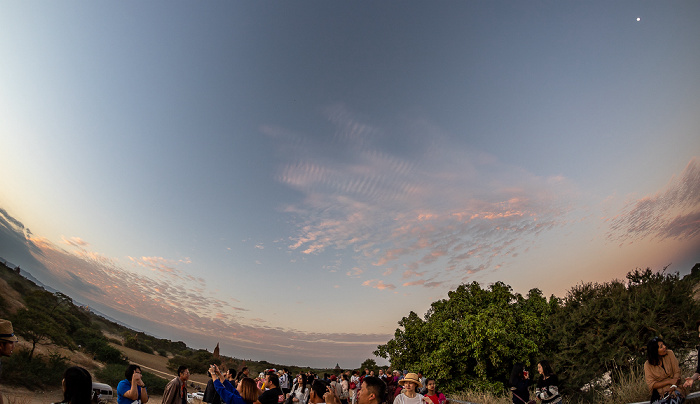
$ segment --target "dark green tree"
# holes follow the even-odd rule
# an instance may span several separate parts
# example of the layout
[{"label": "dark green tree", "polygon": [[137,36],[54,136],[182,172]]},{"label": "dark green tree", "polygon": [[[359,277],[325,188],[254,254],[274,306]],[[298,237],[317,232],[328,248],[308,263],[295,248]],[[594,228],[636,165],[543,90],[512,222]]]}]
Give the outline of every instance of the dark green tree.
[{"label": "dark green tree", "polygon": [[367,358],[360,366],[360,372],[363,372],[365,368],[366,369],[370,370],[375,372],[375,374],[377,373],[379,368],[378,367],[375,360],[370,358]]},{"label": "dark green tree", "polygon": [[[34,352],[37,344],[43,344],[52,343],[72,347],[71,333],[84,324],[79,314],[73,310],[72,300],[62,293],[53,294],[43,290],[29,292],[24,298],[27,307],[18,310],[12,318],[13,325],[19,335],[32,342],[32,348],[29,354],[29,361],[33,358]],[[85,319],[89,325],[89,320]]]},{"label": "dark green tree", "polygon": [[600,377],[613,366],[624,371],[635,363],[640,364],[645,361],[646,342],[655,336],[663,337],[669,348],[678,352],[695,345],[697,332],[695,321],[700,318],[700,306],[694,298],[694,289],[700,275],[694,272],[682,279],[676,274],[666,274],[665,270],[654,272],[648,268],[644,270],[638,269],[627,274],[626,281],[616,280],[600,284],[586,283],[572,287],[568,293],[561,308],[551,318],[551,359],[559,375],[568,391],[574,391],[596,378]]},{"label": "dark green tree", "polygon": [[548,302],[537,289],[532,289],[526,298],[513,292],[510,286],[498,282],[485,289],[474,282],[459,286],[456,290],[448,293],[448,298],[433,303],[423,319],[413,312],[401,320],[392,340],[378,347],[374,354],[389,359],[394,368],[418,371],[437,379],[445,391],[451,392],[474,388],[484,388],[497,391],[502,390],[514,362],[533,363],[540,353],[540,346],[546,342],[547,318],[558,303],[555,298]]}]

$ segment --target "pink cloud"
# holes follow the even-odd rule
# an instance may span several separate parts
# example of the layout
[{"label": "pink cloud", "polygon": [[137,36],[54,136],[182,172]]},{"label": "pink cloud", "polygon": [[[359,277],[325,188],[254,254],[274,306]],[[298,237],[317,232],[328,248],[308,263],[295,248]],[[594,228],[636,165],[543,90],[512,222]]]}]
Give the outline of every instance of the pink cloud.
[{"label": "pink cloud", "polygon": [[[402,145],[412,151],[406,155],[398,155],[380,145],[379,139],[393,134],[361,122],[340,105],[328,111],[330,120],[338,129],[331,141],[332,148],[304,140],[306,136],[291,132],[289,142],[278,128],[274,132],[284,155],[295,155],[295,160],[282,165],[277,180],[303,195],[302,203],[282,208],[300,222],[298,234],[291,239],[290,250],[319,254],[329,249],[351,249],[356,252],[354,266],[368,271],[377,266],[386,277],[395,277],[394,270],[399,265],[416,272],[462,271],[464,267],[496,270],[491,261],[497,257],[511,257],[527,249],[538,235],[556,227],[569,224],[576,191],[564,177],[538,177],[519,168],[509,166],[482,152],[440,147],[441,132],[424,122],[413,122],[402,128]],[[429,145],[422,142],[425,138],[433,139]]]},{"label": "pink cloud", "polygon": [[81,247],[84,247],[88,245],[88,243],[78,237],[73,237],[67,238],[64,236],[62,236],[62,240],[64,244]]},{"label": "pink cloud", "polygon": [[388,289],[392,290],[396,288],[393,284],[385,284],[383,281],[375,279],[365,281],[362,285],[364,286],[368,286],[376,289],[383,290]]}]

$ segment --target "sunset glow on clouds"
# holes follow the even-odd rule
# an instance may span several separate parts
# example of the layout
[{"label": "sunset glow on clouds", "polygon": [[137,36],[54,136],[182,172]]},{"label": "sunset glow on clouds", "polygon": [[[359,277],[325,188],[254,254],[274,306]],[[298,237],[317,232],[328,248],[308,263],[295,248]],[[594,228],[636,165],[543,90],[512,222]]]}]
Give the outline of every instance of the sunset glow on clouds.
[{"label": "sunset glow on clouds", "polygon": [[[279,181],[301,192],[305,197],[299,205],[285,207],[284,211],[300,217],[299,234],[293,238],[289,248],[307,254],[319,254],[329,249],[352,250],[361,270],[371,277],[379,273],[392,274],[397,267],[402,269],[388,278],[395,279],[398,275],[431,278],[398,283],[371,279],[362,284],[381,290],[394,289],[396,285],[434,287],[457,272],[462,282],[475,272],[492,269],[505,257],[514,257],[533,243],[533,237],[544,231],[565,225],[572,220],[576,189],[564,177],[539,178],[520,169],[503,164],[495,157],[467,150],[459,152],[440,147],[439,134],[433,132],[429,148],[417,141],[410,159],[391,155],[374,145],[382,142],[382,130],[350,118],[350,112],[339,113],[337,107],[331,121],[339,127],[326,147],[311,146],[295,132],[286,139],[279,127],[273,134],[280,148],[295,157],[295,161],[283,167]],[[356,276],[359,270],[352,270],[347,275]]]},{"label": "sunset glow on clouds", "polygon": [[700,54],[698,50],[700,1],[558,4],[540,7],[530,2],[409,2],[399,7],[389,3],[340,3],[232,2],[209,4],[175,2],[164,8],[155,3],[87,3],[76,6],[57,2],[7,4],[0,15],[0,51],[9,57],[0,66],[0,258],[20,266],[43,283],[140,330],[210,350],[219,342],[224,355],[299,365],[356,367],[392,336],[400,319],[411,311],[421,314],[463,282],[503,282],[524,295],[532,288],[563,297],[578,282],[605,282],[639,267],[687,273],[700,257]]}]

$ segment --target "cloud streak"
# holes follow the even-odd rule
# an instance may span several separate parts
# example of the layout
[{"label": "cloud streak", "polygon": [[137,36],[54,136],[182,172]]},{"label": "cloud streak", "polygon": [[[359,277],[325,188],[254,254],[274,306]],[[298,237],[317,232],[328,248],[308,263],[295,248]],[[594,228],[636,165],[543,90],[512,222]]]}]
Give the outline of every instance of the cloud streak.
[{"label": "cloud streak", "polygon": [[664,188],[655,194],[631,201],[625,206],[620,214],[608,220],[610,225],[607,235],[608,240],[622,243],[629,239],[654,238],[662,240],[669,238],[680,240],[692,239],[700,234],[700,163],[696,156],[687,165],[679,176],[674,176]]},{"label": "cloud streak", "polygon": [[[479,271],[496,269],[501,261],[512,258],[530,246],[537,235],[570,222],[575,189],[565,178],[558,176],[543,178],[500,162],[493,156],[473,150],[456,149],[441,145],[440,139],[446,136],[421,121],[402,122],[397,128],[383,130],[358,120],[340,105],[328,110],[329,121],[338,128],[331,139],[319,144],[290,131],[286,140],[284,129],[276,128],[273,135],[287,155],[297,156],[295,161],[282,165],[277,180],[305,196],[300,203],[286,205],[283,210],[298,219],[298,233],[290,239],[289,249],[306,254],[322,254],[330,249],[349,249],[357,253],[351,274],[358,276],[364,272],[370,279],[363,285],[377,287],[376,272],[405,286],[421,285],[432,288],[445,280],[403,282],[396,278],[395,269],[403,268],[403,275],[436,277],[451,271],[450,280],[463,281]],[[387,282],[381,289],[392,289]],[[401,153],[386,151],[400,149]],[[431,139],[429,144],[421,139]]]},{"label": "cloud streak", "polygon": [[[52,286],[71,296],[78,296],[82,303],[106,306],[122,314],[119,318],[130,324],[149,324],[148,328],[171,334],[173,325],[177,325],[178,337],[212,346],[218,341],[231,354],[241,358],[252,358],[277,361],[281,363],[300,363],[299,357],[307,357],[309,365],[319,366],[333,361],[355,365],[357,358],[365,357],[370,349],[387,341],[391,336],[379,334],[309,333],[297,330],[271,326],[265,321],[244,320],[239,314],[250,312],[248,308],[231,304],[238,301],[229,297],[225,301],[211,297],[204,280],[188,275],[177,266],[192,264],[189,259],[174,260],[161,257],[128,257],[133,269],[119,265],[119,261],[87,249],[89,243],[77,237],[63,237],[61,242],[74,250],[66,250],[42,237],[26,237],[18,221],[2,210],[2,222],[0,228],[5,234],[12,230],[10,239],[30,251],[36,262],[30,270],[44,279],[49,279]],[[337,349],[339,344],[344,347],[340,355]],[[146,272],[133,270],[146,267]]]}]

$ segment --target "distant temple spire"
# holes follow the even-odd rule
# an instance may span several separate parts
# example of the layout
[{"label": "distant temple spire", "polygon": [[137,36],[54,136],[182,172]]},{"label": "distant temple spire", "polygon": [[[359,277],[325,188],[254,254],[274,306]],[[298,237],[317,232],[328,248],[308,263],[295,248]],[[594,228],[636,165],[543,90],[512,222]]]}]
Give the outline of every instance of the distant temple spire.
[{"label": "distant temple spire", "polygon": [[220,357],[220,351],[219,344],[217,341],[217,344],[214,350],[213,355],[214,358],[217,359]]}]

